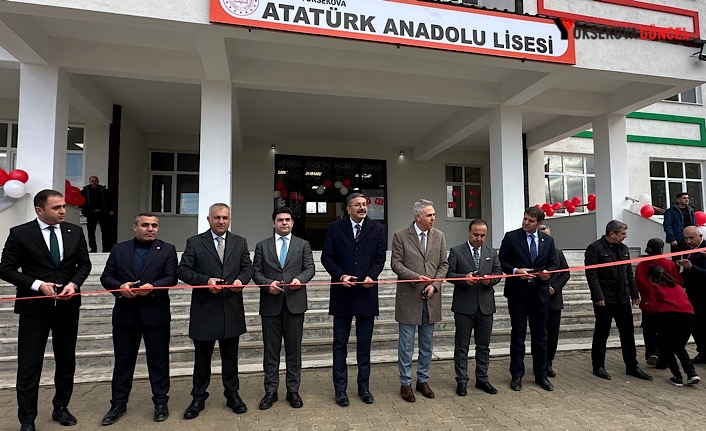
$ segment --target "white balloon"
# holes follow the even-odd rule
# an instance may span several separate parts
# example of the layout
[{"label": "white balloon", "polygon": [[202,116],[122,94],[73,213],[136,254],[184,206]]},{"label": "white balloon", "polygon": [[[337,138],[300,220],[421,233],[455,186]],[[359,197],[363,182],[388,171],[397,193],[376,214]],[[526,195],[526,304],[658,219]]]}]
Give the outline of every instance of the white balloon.
[{"label": "white balloon", "polygon": [[340,193],[343,195],[347,195],[348,193],[348,188],[344,186],[341,186],[340,189]]},{"label": "white balloon", "polygon": [[342,187],[342,182],[340,181],[336,181],[334,184],[335,187],[339,189]]},{"label": "white balloon", "polygon": [[633,202],[630,206],[629,210],[632,212],[639,214],[640,213],[640,209],[644,205],[638,202]]},{"label": "white balloon", "polygon": [[639,197],[639,203],[642,205],[650,205],[652,204],[652,200],[650,195],[648,194],[641,194]]},{"label": "white balloon", "polygon": [[319,195],[322,195],[324,193],[325,189],[323,185],[321,185],[316,189],[316,193]]},{"label": "white balloon", "polygon": [[277,199],[281,197],[281,192],[279,190],[275,190],[273,195],[275,199]]},{"label": "white balloon", "polygon": [[10,197],[14,198],[18,198],[22,197],[26,193],[26,189],[25,184],[20,181],[16,180],[8,180],[3,186],[5,194]]}]

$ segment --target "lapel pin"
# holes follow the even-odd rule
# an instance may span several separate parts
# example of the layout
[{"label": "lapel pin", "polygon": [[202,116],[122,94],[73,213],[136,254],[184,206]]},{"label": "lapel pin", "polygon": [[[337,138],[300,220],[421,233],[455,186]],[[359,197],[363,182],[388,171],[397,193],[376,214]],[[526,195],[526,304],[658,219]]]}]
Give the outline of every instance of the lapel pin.
[{"label": "lapel pin", "polygon": [[159,246],[157,246],[156,249],[159,250],[162,248]]},{"label": "lapel pin", "polygon": [[71,230],[72,229],[67,229],[67,233],[68,231],[70,234]]},{"label": "lapel pin", "polygon": [[490,257],[485,257],[487,258],[484,260],[488,261],[492,259]]}]

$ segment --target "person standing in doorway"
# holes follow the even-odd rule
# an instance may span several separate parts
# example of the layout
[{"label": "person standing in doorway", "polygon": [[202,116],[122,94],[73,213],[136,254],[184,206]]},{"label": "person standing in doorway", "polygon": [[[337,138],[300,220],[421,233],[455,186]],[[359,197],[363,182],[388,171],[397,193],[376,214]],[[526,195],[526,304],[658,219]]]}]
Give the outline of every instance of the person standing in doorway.
[{"label": "person standing in doorway", "polygon": [[103,253],[110,252],[112,247],[115,243],[114,237],[114,223],[115,213],[112,196],[106,187],[99,184],[99,180],[97,176],[91,176],[89,179],[89,184],[83,187],[81,194],[85,199],[86,202],[82,208],[81,212],[86,218],[89,246],[92,253],[97,252],[96,231],[97,225],[101,226],[102,248]]}]

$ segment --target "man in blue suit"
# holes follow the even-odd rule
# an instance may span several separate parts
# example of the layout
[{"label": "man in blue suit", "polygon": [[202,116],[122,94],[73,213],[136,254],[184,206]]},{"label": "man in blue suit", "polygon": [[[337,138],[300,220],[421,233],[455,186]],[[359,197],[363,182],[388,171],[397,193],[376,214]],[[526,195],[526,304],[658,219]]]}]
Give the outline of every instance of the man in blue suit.
[{"label": "man in blue suit", "polygon": [[329,226],[323,248],[321,260],[324,267],[331,276],[329,314],[334,316],[333,337],[333,379],[336,403],[342,407],[349,406],[349,399],[346,393],[348,381],[346,361],[347,347],[351,329],[352,319],[356,317],[356,326],[358,377],[358,393],[364,403],[371,404],[375,400],[369,390],[370,364],[370,351],[375,316],[379,314],[377,278],[383,269],[386,255],[386,240],[384,228],[375,221],[367,218],[367,199],[362,193],[353,193],[347,197],[347,216],[334,222]]},{"label": "man in blue suit", "polygon": [[149,378],[153,395],[154,411],[154,421],[159,422],[166,420],[169,414],[167,405],[169,384],[170,303],[167,289],[153,289],[159,287],[174,286],[177,282],[176,272],[178,263],[175,247],[158,239],[159,218],[151,213],[141,213],[135,217],[133,227],[135,238],[113,246],[101,278],[101,285],[116,297],[113,313],[113,338],[115,361],[111,386],[112,390],[111,407],[102,420],[102,425],[113,425],[127,411],[126,407],[131,389],[140,340],[144,337]]},{"label": "man in blue suit", "polygon": [[545,272],[556,269],[555,246],[552,237],[538,230],[545,216],[541,208],[531,207],[525,210],[521,228],[506,233],[501,245],[498,256],[504,273],[516,275],[505,280],[504,295],[507,299],[511,323],[510,363],[511,389],[519,392],[522,388],[522,378],[525,372],[524,363],[526,331],[528,319],[531,332],[531,348],[535,381],[543,390],[552,391],[554,387],[547,378],[547,330],[548,306],[550,297],[548,282],[550,274]]}]

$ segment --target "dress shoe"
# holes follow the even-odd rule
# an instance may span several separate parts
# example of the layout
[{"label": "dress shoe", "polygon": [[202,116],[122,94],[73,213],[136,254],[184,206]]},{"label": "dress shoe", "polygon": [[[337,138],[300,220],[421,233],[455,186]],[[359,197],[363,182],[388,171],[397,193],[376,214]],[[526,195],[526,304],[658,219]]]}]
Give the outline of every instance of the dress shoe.
[{"label": "dress shoe", "polygon": [[462,397],[467,395],[467,384],[465,383],[457,383],[456,392],[457,395]]},{"label": "dress shoe", "polygon": [[625,374],[644,380],[651,381],[654,379],[652,377],[647,374],[642,370],[638,367],[636,367],[636,368],[629,371]]},{"label": "dress shoe", "polygon": [[401,386],[400,393],[403,399],[404,400],[411,403],[411,402],[415,402],[416,400],[415,396],[412,390],[411,384],[407,385]]},{"label": "dress shoe", "polygon": [[373,404],[374,400],[374,398],[372,394],[368,391],[359,391],[359,395],[362,401],[366,404]]},{"label": "dress shoe", "polygon": [[416,384],[416,391],[420,392],[424,397],[432,399],[435,396],[433,391],[431,389],[428,384],[428,382],[419,382],[419,380]]},{"label": "dress shoe", "polygon": [[657,355],[650,355],[646,360],[647,364],[653,366],[657,365],[659,359]]},{"label": "dress shoe", "polygon": [[551,377],[552,378],[556,377],[556,374],[553,369],[551,363],[547,368],[547,377]]},{"label": "dress shoe", "polygon": [[513,391],[521,391],[522,389],[522,379],[520,378],[512,378],[511,381],[510,386]]},{"label": "dress shoe", "polygon": [[475,382],[475,387],[482,390],[487,393],[493,395],[498,393],[497,389],[492,386],[489,382]]},{"label": "dress shoe", "polygon": [[53,410],[52,415],[52,420],[59,422],[63,426],[73,426],[77,424],[76,418],[70,413],[66,407],[60,407]]},{"label": "dress shoe", "polygon": [[336,404],[342,407],[345,407],[349,405],[349,399],[345,391],[336,391],[335,394],[335,400]]},{"label": "dress shoe", "polygon": [[692,360],[692,364],[706,364],[706,359],[705,359],[700,355],[696,355]]},{"label": "dress shoe", "polygon": [[275,392],[266,392],[264,396],[261,400],[259,404],[259,409],[262,410],[266,410],[272,407],[273,404],[278,401],[278,394]]},{"label": "dress shoe", "polygon": [[165,402],[165,404],[159,404],[155,405],[154,410],[154,414],[153,418],[155,422],[161,422],[166,420],[169,416],[169,413],[168,406]]},{"label": "dress shoe", "polygon": [[292,408],[299,408],[303,407],[303,401],[298,392],[287,392],[286,397],[286,399],[289,403]]},{"label": "dress shoe", "polygon": [[611,377],[603,367],[598,368],[593,370],[593,374],[598,377],[607,380],[611,380]]},{"label": "dress shoe", "polygon": [[[234,413],[238,414],[242,414],[247,412],[247,408],[245,404],[236,391],[231,397],[227,400],[226,405],[227,408],[231,408]],[[275,396],[276,397],[276,393]]]},{"label": "dress shoe", "polygon": [[536,378],[535,381],[540,387],[546,391],[553,391],[553,386],[551,382],[545,377],[546,378]]},{"label": "dress shoe", "polygon": [[204,410],[205,406],[205,401],[199,400],[194,399],[184,412],[183,417],[188,420],[198,417],[200,412]]},{"label": "dress shoe", "polygon": [[35,425],[33,421],[32,423],[28,423],[24,424],[21,425],[20,431],[36,431]]},{"label": "dress shoe", "polygon": [[105,415],[102,419],[101,424],[103,426],[108,426],[113,424],[117,422],[127,411],[126,406],[122,405],[113,405]]}]

